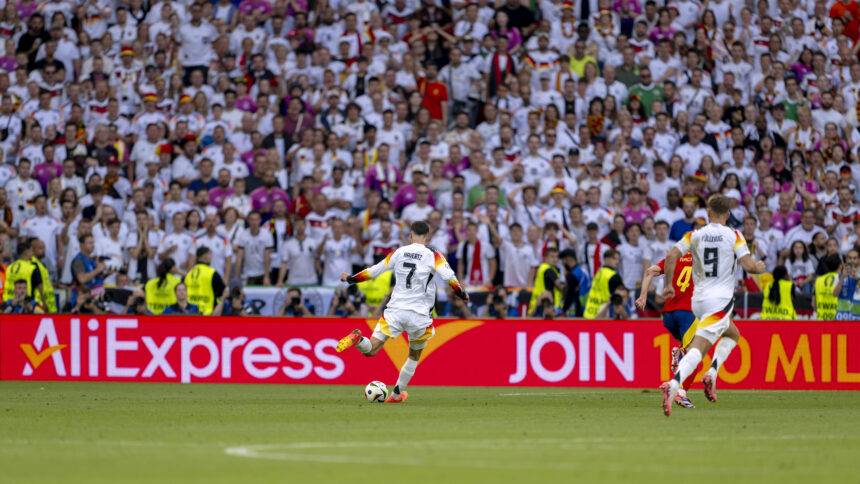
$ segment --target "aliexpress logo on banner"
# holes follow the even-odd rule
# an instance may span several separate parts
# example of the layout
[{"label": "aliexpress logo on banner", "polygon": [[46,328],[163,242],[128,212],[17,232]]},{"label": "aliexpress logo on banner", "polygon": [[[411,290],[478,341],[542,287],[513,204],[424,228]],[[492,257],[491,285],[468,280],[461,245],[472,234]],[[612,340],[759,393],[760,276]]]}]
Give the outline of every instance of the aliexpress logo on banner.
[{"label": "aliexpress logo on banner", "polygon": [[66,347],[66,345],[59,345],[51,346],[40,352],[36,353],[36,352],[31,344],[20,344],[21,347],[34,369],[39,367],[41,363],[54,353]]},{"label": "aliexpress logo on banner", "polygon": [[[52,319],[48,318],[44,318],[37,331],[32,344],[25,343],[19,344],[29,363],[25,364],[22,374],[26,376],[32,375],[35,369],[39,368],[49,357],[52,358],[56,374],[59,376],[66,376],[65,364],[60,351],[68,346],[67,344],[60,344],[57,335]],[[41,349],[44,346],[48,347]]]},{"label": "aliexpress logo on banner", "polygon": [[[324,379],[335,379],[343,374],[345,363],[333,350],[338,340],[324,337],[312,345],[306,338],[289,338],[280,346],[269,338],[240,336],[216,338],[200,335],[192,337],[165,336],[159,343],[153,336],[120,337],[120,330],[138,330],[138,320],[134,318],[105,318],[105,337],[100,341],[100,321],[94,318],[87,322],[86,348],[81,345],[81,322],[79,318],[71,318],[68,323],[68,341],[61,344],[54,318],[42,317],[32,343],[23,343],[19,345],[27,360],[20,375],[29,377],[49,358],[53,359],[53,369],[56,376],[67,376],[67,360],[71,376],[99,377],[102,354],[106,359],[105,375],[112,378],[152,378],[158,371],[168,378],[188,382],[213,376],[220,367],[221,378],[230,379],[233,373],[233,353],[241,354],[242,370],[258,380],[274,377],[278,369],[274,365],[284,360],[283,375],[299,381],[313,374]],[[421,361],[426,361],[437,349],[466,331],[482,325],[482,321],[459,320],[436,324],[436,335],[428,342]],[[383,350],[397,370],[405,361],[409,350],[405,336],[387,341]],[[140,354],[143,347],[148,352],[146,365],[125,366],[118,364],[122,354]],[[376,320],[365,320],[372,333]],[[177,346],[179,354],[178,366],[169,356],[175,356]],[[82,356],[87,362],[86,372],[81,370]],[[317,365],[311,358],[306,352],[314,355]]]},{"label": "aliexpress logo on banner", "polygon": [[[319,339],[314,346],[304,338],[291,338],[278,345],[269,338],[240,336],[216,338],[208,336],[165,336],[159,344],[151,335],[120,336],[120,330],[138,330],[138,320],[133,318],[105,318],[104,341],[100,341],[100,321],[94,318],[87,322],[86,347],[81,344],[81,320],[73,317],[68,322],[68,343],[61,344],[54,318],[43,317],[40,321],[32,343],[23,343],[19,345],[27,360],[21,372],[21,376],[31,376],[48,358],[52,358],[54,374],[59,377],[100,377],[103,356],[106,376],[110,378],[151,378],[159,371],[169,380],[178,378],[182,382],[211,377],[220,369],[220,377],[230,379],[234,372],[232,361],[234,354],[241,355],[241,370],[258,379],[270,378],[277,373],[278,367],[273,365],[284,360],[299,366],[284,365],[281,369],[284,375],[292,379],[302,379],[313,373],[324,379],[335,379],[343,373],[345,363],[332,352],[337,342],[334,338]],[[121,355],[127,355],[127,361],[146,363],[123,367],[119,362]],[[302,351],[310,351],[316,359],[316,363]],[[82,357],[86,359],[86,371],[82,372]]]},{"label": "aliexpress logo on banner", "polygon": [[[65,375],[65,366],[60,351],[68,346],[65,344],[59,344],[57,334],[52,320],[46,318],[49,324],[40,324],[32,344],[24,343],[19,345],[30,363],[24,367],[23,375],[31,375],[35,369],[39,367],[47,358],[52,357],[55,365],[55,370],[58,375]],[[49,345],[43,350],[39,349],[44,345]]]}]

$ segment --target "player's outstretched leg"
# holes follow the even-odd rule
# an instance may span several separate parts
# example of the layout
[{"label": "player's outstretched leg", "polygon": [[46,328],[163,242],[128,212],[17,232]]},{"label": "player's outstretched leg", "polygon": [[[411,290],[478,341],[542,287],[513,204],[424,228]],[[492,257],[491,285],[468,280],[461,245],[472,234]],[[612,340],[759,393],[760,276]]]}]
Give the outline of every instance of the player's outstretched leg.
[{"label": "player's outstretched leg", "polygon": [[336,347],[336,352],[340,353],[353,346],[356,346],[362,339],[361,332],[359,329],[355,329],[355,330],[346,336],[341,339],[338,343]]},{"label": "player's outstretched leg", "polygon": [[354,346],[362,353],[367,356],[374,356],[385,342],[376,340],[375,338],[372,340],[362,336],[360,330],[356,329],[354,331],[343,338],[339,341],[335,351],[342,352],[351,347]]}]

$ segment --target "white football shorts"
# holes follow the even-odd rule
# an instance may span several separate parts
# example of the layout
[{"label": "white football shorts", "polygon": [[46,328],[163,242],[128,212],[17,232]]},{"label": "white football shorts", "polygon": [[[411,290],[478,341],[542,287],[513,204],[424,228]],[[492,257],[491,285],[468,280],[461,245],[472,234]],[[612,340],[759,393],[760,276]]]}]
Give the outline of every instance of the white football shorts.
[{"label": "white football shorts", "polygon": [[691,305],[693,312],[698,319],[698,323],[695,335],[706,339],[713,345],[730,326],[734,300],[733,299],[727,302],[723,299],[711,300],[693,301]]},{"label": "white football shorts", "polygon": [[410,349],[415,350],[423,349],[426,345],[428,340],[435,335],[435,329],[432,324],[432,319],[427,315],[408,310],[400,309],[386,309],[376,325],[373,335],[376,339],[385,341],[389,338],[397,338],[401,333],[406,333],[408,337]]}]

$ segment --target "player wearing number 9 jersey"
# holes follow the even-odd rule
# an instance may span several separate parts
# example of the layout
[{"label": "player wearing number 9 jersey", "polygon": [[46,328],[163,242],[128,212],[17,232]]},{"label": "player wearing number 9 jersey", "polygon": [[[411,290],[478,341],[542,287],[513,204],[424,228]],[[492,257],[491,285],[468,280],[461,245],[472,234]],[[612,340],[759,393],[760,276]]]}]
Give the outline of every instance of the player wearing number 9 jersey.
[{"label": "player wearing number 9 jersey", "polygon": [[[699,322],[693,339],[673,378],[660,387],[663,393],[663,411],[667,417],[671,412],[671,404],[683,381],[693,373],[703,357],[718,339],[722,337],[716,347],[711,366],[706,373],[703,382],[706,397],[711,401],[716,401],[715,383],[719,369],[736,345],[740,335],[731,318],[733,309],[735,282],[734,276],[735,264],[739,262],[748,273],[759,274],[765,271],[764,263],[752,259],[742,234],[726,226],[731,207],[727,197],[713,194],[708,201],[708,225],[694,232],[688,232],[670,251],[665,260],[665,272],[674,274],[676,263],[681,256],[692,253],[693,280],[694,288],[691,307]],[[674,287],[667,284],[663,295],[669,300],[675,293]]]},{"label": "player wearing number 9 jersey", "polygon": [[395,274],[396,282],[389,301],[370,339],[363,337],[358,329],[340,340],[336,349],[339,353],[354,345],[366,356],[375,356],[389,338],[395,338],[404,333],[408,334],[410,352],[408,359],[402,368],[396,385],[386,403],[399,403],[405,401],[408,395],[405,389],[415,371],[422,352],[428,341],[435,333],[430,315],[435,304],[436,286],[434,279],[436,275],[448,283],[458,297],[468,302],[469,296],[460,284],[444,256],[426,244],[429,233],[429,225],[424,221],[412,223],[410,234],[411,244],[399,248],[377,264],[354,275],[343,273],[340,279],[352,285],[372,279],[389,270]]},{"label": "player wearing number 9 jersey", "polygon": [[[691,301],[693,292],[692,273],[692,257],[689,253],[680,258],[676,264],[671,283],[675,293],[673,297],[663,302],[663,324],[680,346],[672,349],[671,360],[671,370],[673,374],[677,369],[677,365],[683,354],[683,350],[692,340],[696,327],[697,320],[691,309]],[[652,279],[664,273],[665,258],[646,270],[642,283],[640,296],[636,301],[637,308],[644,310]],[[686,408],[696,408],[685,394],[694,379],[692,375],[684,380],[674,400],[677,405]]]}]

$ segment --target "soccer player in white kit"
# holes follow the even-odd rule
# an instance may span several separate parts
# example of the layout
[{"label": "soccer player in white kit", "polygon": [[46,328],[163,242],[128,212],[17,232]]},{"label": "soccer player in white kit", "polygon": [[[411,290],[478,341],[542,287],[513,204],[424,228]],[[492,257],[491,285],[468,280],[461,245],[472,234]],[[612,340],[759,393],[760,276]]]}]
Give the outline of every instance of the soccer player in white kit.
[{"label": "soccer player in white kit", "polygon": [[[688,252],[692,252],[694,290],[692,298],[692,310],[699,321],[694,337],[673,378],[659,387],[663,393],[663,411],[666,416],[670,416],[673,400],[682,382],[693,372],[714,343],[720,339],[714,352],[713,361],[703,379],[705,396],[712,402],[716,401],[715,385],[718,371],[736,345],[741,334],[731,319],[734,302],[734,291],[736,283],[734,276],[737,261],[748,273],[761,274],[766,270],[764,262],[754,260],[750,254],[745,239],[741,233],[726,226],[730,211],[729,199],[721,195],[713,195],[708,201],[709,225],[694,232],[688,232],[670,251],[665,260],[665,273],[673,275],[676,261]],[[672,285],[667,284],[663,294],[667,300],[675,294]]]},{"label": "soccer player in white kit", "polygon": [[408,394],[405,389],[414,373],[422,352],[428,341],[436,332],[432,324],[431,312],[435,304],[436,285],[433,279],[437,275],[447,282],[457,296],[468,303],[470,297],[460,284],[454,272],[442,254],[426,245],[430,230],[427,222],[419,221],[411,224],[410,238],[411,244],[397,249],[380,262],[354,275],[343,273],[340,280],[353,284],[376,278],[389,269],[394,272],[396,282],[387,306],[370,339],[363,337],[358,329],[340,340],[336,349],[339,353],[354,345],[366,356],[375,356],[389,338],[397,338],[402,332],[408,335],[410,349],[408,359],[401,369],[397,383],[385,403],[401,403],[407,399]]}]

